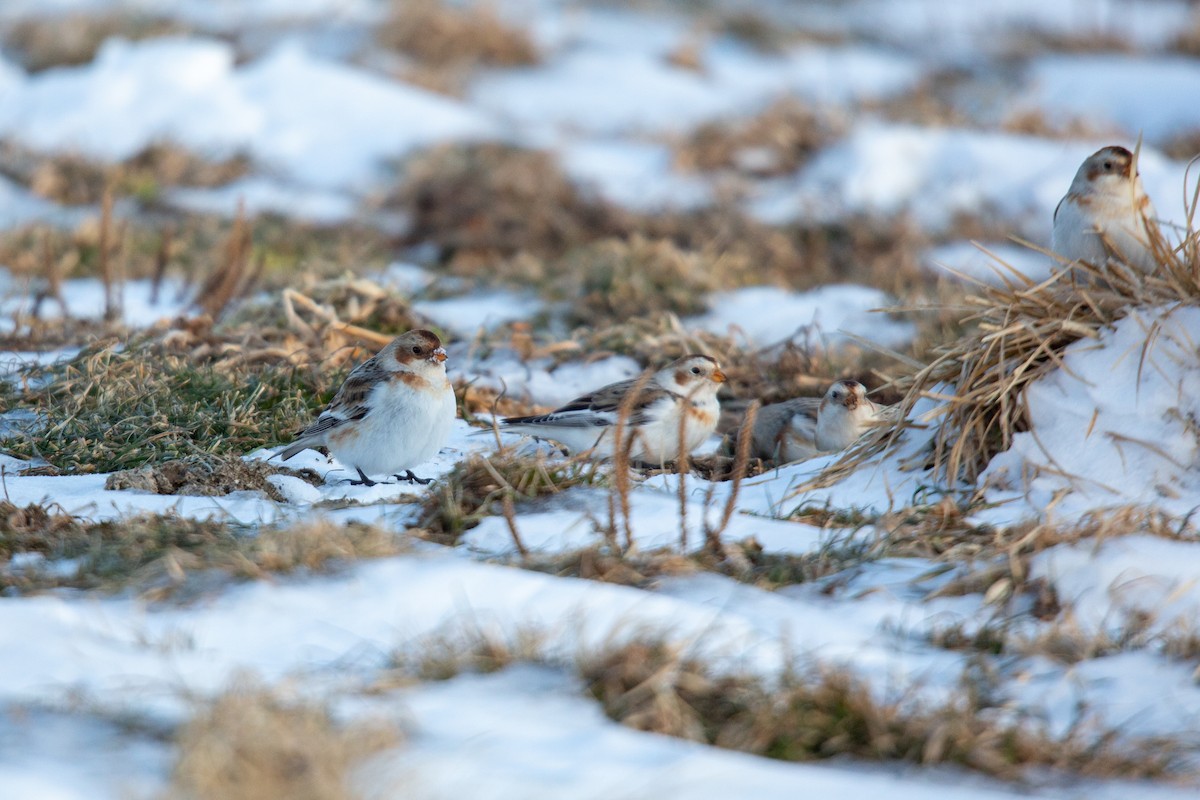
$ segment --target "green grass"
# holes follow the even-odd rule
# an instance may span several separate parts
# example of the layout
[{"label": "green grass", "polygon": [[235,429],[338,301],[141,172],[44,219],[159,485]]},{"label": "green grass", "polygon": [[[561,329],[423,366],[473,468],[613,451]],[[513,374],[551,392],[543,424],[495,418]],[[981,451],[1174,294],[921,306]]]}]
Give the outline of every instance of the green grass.
[{"label": "green grass", "polygon": [[18,406],[36,411],[44,422],[25,435],[0,441],[2,451],[23,458],[40,456],[62,471],[77,473],[109,472],[163,460],[199,455],[242,455],[256,448],[287,441],[332,398],[342,375],[275,364],[218,367],[194,362],[191,358],[161,351],[145,341],[124,348],[112,344],[85,351],[70,362],[35,371],[29,377],[38,380],[20,394]]}]

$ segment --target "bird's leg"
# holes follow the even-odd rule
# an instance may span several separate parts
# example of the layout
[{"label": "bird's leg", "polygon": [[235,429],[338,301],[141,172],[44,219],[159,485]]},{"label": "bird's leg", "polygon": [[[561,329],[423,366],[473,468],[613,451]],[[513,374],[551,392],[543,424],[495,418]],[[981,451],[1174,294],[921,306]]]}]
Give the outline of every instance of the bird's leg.
[{"label": "bird's leg", "polygon": [[422,485],[427,485],[432,482],[433,478],[419,478],[409,468],[404,475],[397,474],[393,476],[400,480],[405,480]]},{"label": "bird's leg", "polygon": [[376,482],[372,481],[360,468],[356,468],[360,479],[356,481],[352,479],[349,482],[350,485],[359,486],[359,485],[369,487],[376,485]]}]

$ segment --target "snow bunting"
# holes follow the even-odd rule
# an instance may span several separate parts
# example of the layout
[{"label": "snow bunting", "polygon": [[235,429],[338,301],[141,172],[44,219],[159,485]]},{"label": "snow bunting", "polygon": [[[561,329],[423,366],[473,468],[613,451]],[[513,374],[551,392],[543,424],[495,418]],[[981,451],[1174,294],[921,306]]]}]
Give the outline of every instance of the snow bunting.
[{"label": "snow bunting", "polygon": [[815,443],[819,451],[828,452],[842,450],[853,444],[870,428],[886,420],[894,418],[896,411],[894,407],[877,404],[866,397],[866,390],[862,383],[851,380],[839,380],[832,385],[821,400],[816,428]]},{"label": "snow bunting", "polygon": [[[705,355],[688,355],[667,365],[648,380],[632,403],[626,425],[631,437],[629,456],[632,461],[659,464],[675,460],[681,452],[690,453],[715,431],[719,415],[718,389],[726,378],[715,359]],[[588,451],[598,457],[611,457],[615,452],[614,439],[620,410],[640,381],[631,379],[609,385],[578,398],[548,414],[502,419],[503,429],[556,441],[573,453]]]},{"label": "snow bunting", "polygon": [[[758,411],[753,428],[750,452],[751,457],[787,463],[808,459],[821,453],[816,446],[816,432],[818,412],[822,399],[814,397],[801,397],[765,406]],[[727,449],[731,451],[736,444],[736,436]]]},{"label": "snow bunting", "polygon": [[405,470],[405,475],[395,477],[426,484],[432,479],[418,479],[410,470],[437,453],[447,439],[456,411],[455,396],[445,371],[446,353],[438,336],[427,330],[413,330],[399,336],[371,358],[354,368],[326,410],[281,453],[282,460],[287,460],[306,448],[323,445],[341,462],[355,469],[360,480],[350,482],[355,485],[375,485],[367,474],[382,474]]},{"label": "snow bunting", "polygon": [[1079,168],[1067,192],[1054,212],[1051,250],[1070,260],[1084,260],[1098,267],[1103,266],[1111,256],[1145,273],[1153,272],[1157,264],[1150,245],[1152,231],[1156,230],[1156,212],[1143,187],[1134,154],[1121,146],[1108,146],[1089,156]]},{"label": "snow bunting", "polygon": [[895,414],[891,407],[874,403],[865,396],[865,387],[857,381],[842,380],[834,383],[822,398],[806,397],[796,398],[762,408],[756,417],[752,436],[751,453],[753,457],[785,463],[803,460],[825,453],[843,450],[852,444],[871,427]]}]

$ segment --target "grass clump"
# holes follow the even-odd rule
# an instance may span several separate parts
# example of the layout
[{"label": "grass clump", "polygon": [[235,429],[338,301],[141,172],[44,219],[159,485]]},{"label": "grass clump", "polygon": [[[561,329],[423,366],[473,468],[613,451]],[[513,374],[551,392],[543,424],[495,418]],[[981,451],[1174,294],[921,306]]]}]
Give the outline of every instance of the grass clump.
[{"label": "grass clump", "polygon": [[209,160],[174,144],[162,143],[150,145],[134,156],[115,164],[103,163],[77,153],[38,153],[10,142],[0,145],[0,173],[29,188],[34,194],[64,205],[98,205],[108,190],[121,197],[130,197],[145,205],[155,205],[164,189],[175,187],[211,188],[227,184],[248,174],[250,166],[249,158],[242,156]]},{"label": "grass clump", "polygon": [[289,798],[295,800],[348,800],[356,796],[350,781],[352,770],[377,752],[398,746],[402,738],[394,725],[375,722],[340,722],[326,708],[313,702],[288,699],[268,688],[245,682],[202,704],[193,718],[181,728],[177,738],[179,753],[168,796],[193,800],[258,800],[262,798]]},{"label": "grass clump", "polygon": [[675,165],[683,169],[704,171],[732,170],[756,177],[777,177],[795,172],[817,152],[844,133],[845,122],[818,113],[793,98],[785,98],[774,103],[755,116],[743,120],[706,123],[693,132],[675,151]]},{"label": "grass clump", "polygon": [[535,45],[525,30],[506,24],[490,6],[476,3],[468,7],[451,5],[441,0],[392,0],[387,17],[376,33],[379,43],[387,48],[398,50],[426,65],[435,67],[524,66],[536,64],[540,59]]},{"label": "grass clump", "polygon": [[406,542],[395,533],[358,523],[342,526],[320,521],[255,530],[225,521],[188,519],[174,515],[143,515],[103,522],[86,522],[54,508],[32,505],[22,507],[0,500],[0,589],[7,593],[23,593],[62,588],[111,591],[130,590],[156,600],[197,588],[199,576],[210,573],[244,580],[304,570],[314,572],[359,559],[385,557],[403,552]]},{"label": "grass clump", "polygon": [[519,551],[525,552],[516,528],[515,507],[517,503],[562,492],[573,487],[603,485],[606,479],[597,462],[586,458],[553,460],[540,456],[520,456],[509,450],[501,450],[489,455],[476,454],[457,465],[435,492],[430,493],[423,507],[420,525],[434,541],[452,544],[466,531],[474,527],[485,517],[503,514],[508,521]]},{"label": "grass clump", "polygon": [[984,693],[964,689],[947,701],[925,704],[909,700],[880,700],[869,685],[841,668],[822,667],[805,674],[786,674],[777,685],[749,675],[721,675],[668,640],[646,638],[581,658],[578,668],[589,689],[611,718],[635,729],[660,733],[786,761],[807,761],[840,757],[922,764],[955,764],[995,776],[1017,779],[1029,767],[1048,767],[1092,776],[1138,778],[1168,775],[1184,767],[1179,745],[1163,740],[1126,739],[1113,730],[1092,734],[1079,729],[1058,738],[987,704]]},{"label": "grass clump", "polygon": [[206,364],[139,342],[123,349],[113,343],[88,350],[69,362],[34,371],[19,404],[36,412],[43,423],[3,441],[3,450],[17,457],[42,457],[61,470],[76,473],[106,472],[142,466],[147,463],[203,455],[240,455],[253,449],[291,439],[299,424],[323,408],[337,388],[340,375],[275,363],[249,366],[244,363]]},{"label": "grass clump", "polygon": [[730,265],[730,259],[683,251],[668,239],[648,240],[636,235],[629,239],[606,239],[586,245],[567,254],[558,271],[563,277],[563,295],[573,298],[568,316],[569,324],[592,326],[665,312],[683,315],[696,314],[707,309],[707,293],[731,281],[730,271],[749,272],[744,263]]},{"label": "grass clump", "polygon": [[618,210],[599,200],[587,197],[569,181],[551,154],[499,144],[442,146],[425,152],[407,163],[401,185],[388,203],[407,213],[413,222],[405,240],[412,244],[430,243],[438,247],[440,261],[463,274],[495,274],[498,262],[520,254],[536,256],[559,255],[575,245],[624,232],[626,227]]},{"label": "grass clump", "polygon": [[[221,456],[203,455],[168,461],[135,469],[118,471],[109,475],[105,483],[105,490],[129,490],[168,495],[199,496],[222,496],[237,491],[260,491],[276,502],[284,502],[285,498],[268,478],[277,474],[298,474],[263,461],[247,461],[235,456]],[[314,485],[320,485],[320,477],[310,471],[306,471],[305,478]]]},{"label": "grass clump", "polygon": [[126,11],[108,13],[77,13],[61,14],[49,13],[43,16],[30,16],[12,23],[2,34],[4,43],[26,70],[36,72],[53,67],[72,66],[91,62],[105,40],[115,37],[136,40],[186,33],[186,28],[178,21],[163,17]]}]

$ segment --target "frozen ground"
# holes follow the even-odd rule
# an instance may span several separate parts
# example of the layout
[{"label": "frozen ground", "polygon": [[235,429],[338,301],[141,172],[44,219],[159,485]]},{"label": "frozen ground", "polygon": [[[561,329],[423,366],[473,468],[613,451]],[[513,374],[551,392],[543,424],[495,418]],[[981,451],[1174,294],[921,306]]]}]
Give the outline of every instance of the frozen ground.
[{"label": "frozen ground", "polygon": [[[717,574],[666,575],[639,589],[520,569],[506,521],[488,517],[453,549],[417,542],[411,552],[320,577],[293,577],[228,586],[188,605],[65,592],[0,600],[0,797],[153,797],[168,783],[174,748],[153,733],[187,718],[190,698],[217,692],[243,673],[327,699],[343,717],[382,715],[403,725],[409,738],[355,773],[364,797],[711,797],[880,796],[899,798],[1192,798],[1197,786],[1035,777],[1020,785],[918,766],[778,762],[628,729],[607,719],[566,665],[579,650],[613,645],[645,631],[664,633],[721,670],[775,679],[789,665],[823,664],[859,675],[880,699],[946,700],[983,667],[1003,711],[1040,721],[1051,730],[1167,737],[1199,750],[1200,703],[1194,655],[1176,656],[1161,642],[1195,635],[1200,542],[1136,535],[1055,545],[1031,560],[1032,577],[1053,589],[1069,622],[1039,620],[1021,598],[1008,605],[985,590],[951,591],[975,564],[890,556],[773,592]],[[371,218],[371,198],[392,179],[389,163],[432,142],[513,141],[549,149],[573,179],[632,209],[695,208],[722,197],[718,176],[678,168],[672,147],[700,123],[746,117],[789,95],[852,121],[848,132],[795,171],[752,186],[732,200],[767,223],[907,218],[933,242],[924,261],[993,282],[992,263],[956,231],[963,218],[1047,244],[1052,212],[1083,157],[1108,141],[1059,139],[992,126],[895,121],[884,108],[948,67],[977,77],[982,119],[1020,112],[1117,132],[1127,146],[1143,132],[1142,175],[1164,218],[1181,220],[1184,164],[1158,149],[1200,130],[1200,112],[1180,98],[1197,94],[1197,59],[1166,51],[1177,33],[1200,23],[1193,3],[1000,1],[981,8],[947,0],[762,6],[810,33],[772,54],[725,35],[699,34],[695,19],[648,11],[542,0],[499,2],[506,19],[527,22],[545,57],[539,66],[480,71],[457,98],[437,94],[366,67],[321,35],[330,18],[357,37],[384,14],[380,2],[335,0],[4,2],[0,19],[119,7],[175,16],[198,30],[193,35],[104,43],[93,62],[30,74],[0,52],[0,136],[35,149],[119,160],[165,138],[210,156],[249,155],[253,174],[221,189],[169,191],[166,204],[232,216],[240,199],[247,209],[324,222]],[[1185,519],[1200,505],[1200,310],[1147,308],[1068,350],[1063,367],[1028,392],[1031,427],[989,465],[979,523],[1071,522],[1086,514],[1136,503]],[[323,485],[277,476],[285,504],[248,492],[210,499],[104,491],[105,475],[21,476],[22,462],[0,455],[4,497],[14,504],[51,503],[85,519],[107,520],[146,510],[253,524],[318,516],[408,529],[425,490],[402,483],[350,488],[342,467],[309,450],[288,465],[317,469]],[[770,471],[744,482],[724,539],[756,541],[768,555],[813,556],[873,541],[881,532],[783,520],[801,506],[864,517],[938,499],[934,478],[907,462],[927,440],[916,428],[892,451],[836,486],[796,493],[835,456]],[[712,295],[708,314],[684,321],[687,329],[731,333],[756,349],[788,340],[835,350],[847,333],[900,349],[916,335],[912,323],[873,311],[893,301],[872,287],[833,283],[805,292],[759,286]],[[467,345],[478,334],[546,311],[533,294],[481,293],[419,298],[414,307],[456,337],[450,374],[548,406],[641,370],[634,359],[522,360],[502,348],[477,358]],[[487,628],[509,638],[536,631],[546,662],[374,694],[366,691],[396,653],[417,651],[428,638]],[[730,484],[658,474],[633,488],[630,527],[638,549],[699,548],[730,495]],[[579,488],[518,510],[516,524],[528,549],[546,558],[600,543],[610,510],[604,490]],[[1018,647],[999,655],[937,644],[939,631],[1000,625],[1022,643],[1053,635],[1116,639],[1132,619],[1146,625],[1143,641],[1069,660]],[[986,79],[1032,35],[1110,37],[1129,53],[1034,53],[999,82]],[[91,209],[62,209],[0,176],[0,227],[41,219],[68,225]],[[151,304],[145,282],[124,286],[124,319],[135,326],[189,312],[188,297],[173,285]],[[466,457],[496,445],[459,422],[449,444],[422,472],[441,479]],[[82,319],[104,314],[101,284],[83,277],[65,282],[66,312]],[[0,271],[0,326],[28,307],[37,288]],[[997,235],[987,248],[1035,279],[1046,275],[1048,260]],[[411,265],[395,265],[384,278],[405,294],[420,294],[431,275]],[[53,354],[0,353],[2,373]],[[676,66],[667,56],[692,43],[701,68]],[[253,48],[237,49],[247,26],[262,31]]]}]

